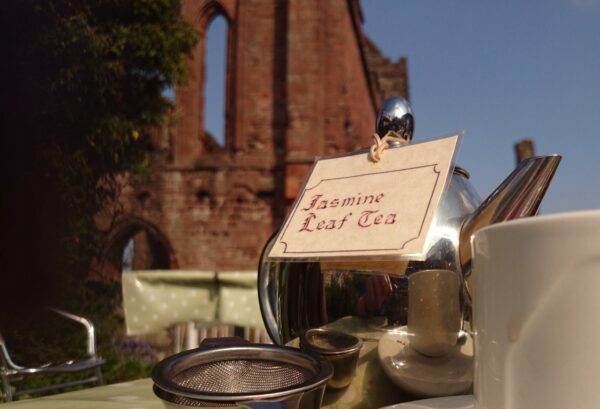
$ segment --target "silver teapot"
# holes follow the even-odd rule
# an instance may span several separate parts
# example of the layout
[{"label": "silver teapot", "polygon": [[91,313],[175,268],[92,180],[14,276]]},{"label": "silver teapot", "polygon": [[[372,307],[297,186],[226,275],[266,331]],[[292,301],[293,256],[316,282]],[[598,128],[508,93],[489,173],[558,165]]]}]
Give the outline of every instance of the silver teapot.
[{"label": "silver teapot", "polygon": [[[338,263],[316,262],[291,262],[267,259],[267,255],[274,243],[274,236],[267,242],[260,260],[258,286],[260,305],[266,327],[273,341],[278,344],[287,344],[308,329],[331,326],[352,317],[362,321],[377,334],[405,327],[413,317],[413,328],[425,331],[428,339],[418,345],[424,345],[421,351],[427,356],[439,356],[461,341],[461,333],[470,320],[471,296],[468,285],[471,268],[471,235],[484,226],[513,219],[535,215],[561,159],[558,155],[527,158],[483,201],[469,182],[469,174],[459,166],[454,167],[450,182],[436,213],[428,238],[431,244],[425,260]],[[383,103],[376,120],[376,132],[382,137],[392,130],[410,143],[414,127],[414,117],[409,103],[401,97],[393,97]],[[409,307],[412,290],[414,299],[432,298],[427,307],[411,307],[423,309],[411,314]],[[436,327],[456,328],[456,335],[435,337]],[[458,279],[458,285],[448,285],[432,278],[443,277],[447,281],[452,274]],[[430,396],[435,394],[417,391],[417,395]],[[433,328],[427,321],[435,321]],[[449,275],[442,272],[455,272]]]}]

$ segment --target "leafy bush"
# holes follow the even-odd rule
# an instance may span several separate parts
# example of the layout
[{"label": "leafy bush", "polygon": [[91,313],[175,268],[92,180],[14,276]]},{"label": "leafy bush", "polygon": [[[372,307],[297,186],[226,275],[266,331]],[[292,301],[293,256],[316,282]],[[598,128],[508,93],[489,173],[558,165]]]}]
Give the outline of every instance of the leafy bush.
[{"label": "leafy bush", "polygon": [[185,56],[195,42],[197,34],[182,16],[180,0],[5,0],[0,3],[0,16],[8,46],[3,54],[6,70],[3,76],[2,97],[5,101],[2,128],[3,175],[7,175],[2,184],[2,220],[3,256],[0,261],[4,284],[0,288],[0,303],[8,308],[19,310],[61,299],[66,277],[85,278],[92,259],[98,255],[102,242],[94,217],[119,195],[119,178],[124,172],[142,171],[148,167],[149,129],[165,124],[172,104],[160,94],[163,90],[184,80]]},{"label": "leafy bush", "polygon": [[[121,289],[119,284],[109,284],[94,282],[86,282],[73,288],[67,303],[59,307],[90,319],[96,327],[97,354],[106,360],[106,364],[102,367],[104,382],[108,384],[148,377],[154,364],[158,359],[157,352],[150,344],[125,335],[122,311]],[[86,336],[85,331],[81,325],[63,318],[48,310],[42,310],[10,328],[2,328],[12,359],[18,364],[28,366],[37,366],[48,362],[59,363],[74,359],[86,358],[85,342]],[[20,388],[26,389],[44,386],[53,383],[70,381],[83,378],[86,374],[58,374],[54,375],[29,375],[15,385]]]},{"label": "leafy bush", "polygon": [[[142,347],[129,349],[124,333],[119,285],[85,282],[93,259],[98,255],[103,239],[97,228],[95,216],[119,195],[118,180],[123,173],[141,171],[148,167],[149,130],[166,122],[172,105],[161,94],[163,90],[184,80],[185,56],[196,41],[197,34],[181,15],[181,0],[3,0],[0,5],[0,17],[7,45],[3,50],[4,67],[2,92],[3,106],[2,136],[3,168],[1,228],[3,254],[0,258],[2,281],[0,288],[0,328],[17,363],[36,365],[49,361],[59,362],[85,356],[84,331],[75,324],[39,309],[48,304],[91,318],[96,325],[99,354],[108,360],[104,370],[106,383],[148,376],[153,355]],[[46,378],[32,376],[23,380],[25,387],[46,384]]]}]

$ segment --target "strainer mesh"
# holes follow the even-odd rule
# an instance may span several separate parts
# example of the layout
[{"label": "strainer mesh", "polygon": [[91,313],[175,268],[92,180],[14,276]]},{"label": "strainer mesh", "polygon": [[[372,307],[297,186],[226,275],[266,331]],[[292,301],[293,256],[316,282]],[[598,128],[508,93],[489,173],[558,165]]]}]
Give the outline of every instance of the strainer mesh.
[{"label": "strainer mesh", "polygon": [[315,375],[311,370],[296,365],[267,360],[234,359],[210,362],[194,366],[184,370],[173,377],[173,381],[180,386],[197,390],[201,392],[224,393],[261,393],[294,386],[303,383]]}]

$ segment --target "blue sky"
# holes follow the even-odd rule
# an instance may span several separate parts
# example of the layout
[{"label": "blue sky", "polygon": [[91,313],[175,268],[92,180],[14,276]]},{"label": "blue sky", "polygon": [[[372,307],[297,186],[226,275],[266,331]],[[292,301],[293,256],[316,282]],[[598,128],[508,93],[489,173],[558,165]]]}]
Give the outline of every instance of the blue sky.
[{"label": "blue sky", "polygon": [[505,0],[501,1],[469,0],[361,0],[365,21],[364,30],[377,44],[385,55],[394,60],[402,56],[408,57],[410,93],[416,120],[415,141],[448,134],[460,130],[465,131],[457,162],[471,172],[471,179],[480,194],[486,197],[515,166],[514,143],[524,138],[533,138],[537,155],[559,153],[563,159],[542,207],[544,213],[595,208],[600,208],[600,0]]},{"label": "blue sky", "polygon": [[[559,153],[563,159],[542,207],[543,213],[600,208],[600,0],[361,0],[365,21],[364,30],[392,61],[402,56],[408,57],[410,93],[416,119],[415,141],[465,130],[457,162],[471,173],[471,179],[481,196],[487,196],[515,166],[514,143],[525,138],[533,138],[537,155]],[[206,128],[216,135],[222,135],[223,101],[218,96],[223,94],[224,84],[226,22],[221,17],[211,23],[207,48],[208,66],[208,95],[212,102],[208,107]]]},{"label": "blue sky", "polygon": [[210,22],[207,35],[206,56],[208,62],[206,66],[207,71],[206,84],[206,91],[207,98],[212,103],[206,104],[205,121],[205,127],[215,138],[220,143],[224,142],[225,91],[226,55],[227,23],[224,17],[218,16]]}]

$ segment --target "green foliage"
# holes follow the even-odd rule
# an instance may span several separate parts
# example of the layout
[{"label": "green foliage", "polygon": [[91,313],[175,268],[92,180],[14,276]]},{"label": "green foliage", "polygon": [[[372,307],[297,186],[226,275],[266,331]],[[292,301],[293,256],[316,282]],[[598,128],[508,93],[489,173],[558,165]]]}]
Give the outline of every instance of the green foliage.
[{"label": "green foliage", "polygon": [[[33,10],[44,22],[40,30],[39,45],[31,49],[30,61],[42,62],[49,99],[43,113],[52,119],[53,124],[45,152],[50,154],[47,159],[60,174],[62,198],[74,220],[84,219],[103,205],[105,199],[112,199],[114,189],[111,183],[97,184],[101,180],[110,180],[114,175],[133,169],[144,163],[147,150],[145,133],[149,126],[159,126],[166,121],[170,102],[160,96],[163,89],[182,80],[184,73],[183,56],[195,39],[194,31],[181,18],[179,0],[93,0],[81,1],[59,0],[33,2]],[[82,226],[75,226],[75,232],[82,230]]]},{"label": "green foliage", "polygon": [[[67,310],[76,311],[92,320],[96,328],[97,334],[97,347],[98,355],[105,359],[107,363],[102,367],[104,380],[107,384],[148,377],[154,364],[157,360],[156,351],[148,344],[135,341],[133,337],[126,337],[122,306],[121,285],[117,283],[102,283],[89,281],[76,286],[78,295],[73,294],[63,306]],[[60,348],[64,355],[64,338],[62,343],[54,344],[54,348]],[[73,348],[76,343],[72,343]]]},{"label": "green foliage", "polygon": [[[163,90],[184,80],[184,58],[198,36],[182,16],[180,0],[5,0],[0,3],[0,21],[7,46],[2,60],[7,69],[2,76],[3,121],[0,134],[2,157],[1,226],[3,255],[0,259],[0,326],[17,362],[38,365],[48,361],[58,362],[84,356],[84,331],[62,318],[40,316],[40,306],[53,305],[91,318],[97,326],[99,354],[109,361],[104,368],[106,382],[112,382],[149,375],[152,353],[147,346],[133,348],[124,335],[119,286],[84,282],[91,262],[98,252],[102,238],[94,220],[100,210],[113,201],[119,192],[118,177],[125,172],[143,173],[148,168],[148,129],[165,123],[171,106],[161,94]],[[24,380],[30,387],[48,380],[29,377]]]},{"label": "green foliage", "polygon": [[143,172],[148,166],[148,128],[164,124],[171,105],[161,94],[164,89],[184,80],[184,57],[198,36],[180,14],[180,0],[6,0],[2,5],[3,27],[7,29],[10,45],[4,59],[9,65],[4,96],[7,121],[3,125],[3,152],[10,152],[3,165],[13,176],[3,186],[6,223],[2,232],[15,259],[3,261],[2,271],[12,271],[11,295],[18,287],[23,293],[33,274],[49,289],[67,274],[85,273],[98,248],[98,236],[94,216],[118,195],[116,177],[124,172]]},{"label": "green foliage", "polygon": [[[138,342],[124,334],[124,325],[121,307],[122,303],[120,285],[92,282],[87,282],[76,285],[61,307],[67,310],[91,319],[96,328],[97,354],[106,360],[106,364],[102,367],[104,381],[108,384],[148,377],[157,360],[156,351],[147,343]],[[74,359],[82,359],[86,357],[86,340],[85,329],[80,325],[57,315],[51,311],[41,309],[11,327],[9,332],[3,332],[12,358],[18,364],[28,366],[38,366],[48,362],[59,363]],[[14,385],[21,389],[29,389],[48,385],[52,383],[62,383],[83,378],[92,374],[75,374],[29,375]],[[79,386],[68,390],[83,388]]]}]

